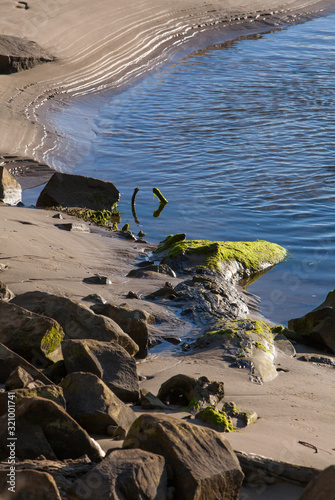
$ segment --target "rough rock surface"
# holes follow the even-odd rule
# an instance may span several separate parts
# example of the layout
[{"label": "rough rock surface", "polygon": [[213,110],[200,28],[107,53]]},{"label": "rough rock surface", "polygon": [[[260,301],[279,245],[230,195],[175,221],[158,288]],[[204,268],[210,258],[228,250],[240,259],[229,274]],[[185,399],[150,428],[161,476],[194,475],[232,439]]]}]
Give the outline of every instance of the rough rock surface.
[{"label": "rough rock surface", "polygon": [[[68,458],[78,458],[86,454],[94,461],[98,461],[102,458],[103,453],[99,445],[93,441],[74,419],[67,414],[64,409],[52,401],[36,397],[23,399],[16,405],[16,435],[17,439],[15,447],[16,456],[20,459],[34,459],[41,455],[48,459],[54,460],[57,459],[62,460]],[[4,460],[8,458],[8,425],[6,415],[0,417],[0,459]]]},{"label": "rough rock surface", "polygon": [[67,493],[68,499],[79,500],[84,500],[89,498],[91,500],[114,500],[118,499],[127,500],[141,499],[152,500],[166,500],[167,484],[167,477],[164,458],[161,456],[141,450],[115,450],[93,469],[74,483]]},{"label": "rough rock surface", "polygon": [[8,301],[14,298],[14,293],[10,291],[8,287],[4,282],[0,281],[0,301]]},{"label": "rough rock surface", "polygon": [[141,400],[140,402],[143,409],[150,410],[168,410],[168,406],[163,403],[159,398],[155,396],[150,392],[145,389],[141,389]]},{"label": "rough rock surface", "polygon": [[91,307],[92,310],[97,314],[101,314],[110,318],[118,324],[122,329],[125,332],[134,340],[139,347],[139,352],[137,353],[137,357],[142,359],[146,357],[148,353],[148,324],[152,324],[155,322],[155,318],[150,314],[143,310],[137,309],[132,309],[127,305],[120,306],[109,304],[98,304]]},{"label": "rough rock surface", "polygon": [[61,497],[54,479],[51,475],[45,472],[41,472],[34,470],[16,470],[13,476],[14,480],[13,483],[15,486],[14,493],[8,490],[11,484],[6,482],[11,480],[8,476],[8,470],[0,470],[0,496],[2,500],[61,500]]},{"label": "rough rock surface", "polygon": [[329,500],[335,497],[335,465],[331,465],[324,470],[314,479],[309,483],[303,492],[299,500]]},{"label": "rough rock surface", "polygon": [[63,342],[62,347],[65,365],[69,373],[81,371],[90,372],[101,378],[110,389],[123,401],[137,403],[139,399],[139,385],[135,359],[129,355],[125,349],[113,342],[102,342],[90,340],[75,341],[71,340]]},{"label": "rough rock surface", "polygon": [[[20,366],[32,376],[34,380],[38,380],[46,384],[50,384],[52,383],[47,377],[31,364],[23,358],[2,344],[0,344],[0,383],[4,384],[8,379],[11,374],[16,368]],[[38,361],[42,362],[37,355],[33,360],[37,366]],[[44,367],[46,362],[42,359]]]},{"label": "rough rock surface", "polygon": [[124,448],[140,448],[163,456],[173,475],[172,480],[173,485],[176,489],[175,500],[215,500],[219,498],[223,500],[237,500],[244,475],[229,442],[220,434],[209,429],[187,423],[166,415],[156,414],[147,414],[139,417],[131,427],[124,442]]},{"label": "rough rock surface", "polygon": [[36,204],[39,207],[48,207],[61,205],[67,207],[75,207],[88,208],[94,210],[106,209],[110,210],[113,205],[119,201],[120,193],[112,182],[108,182],[93,178],[77,175],[55,172],[40,194]]},{"label": "rough rock surface", "polygon": [[8,390],[18,389],[27,387],[31,382],[34,382],[34,379],[32,375],[23,368],[21,366],[17,366],[13,371],[5,382],[6,388]]},{"label": "rough rock surface", "polygon": [[5,35],[0,35],[0,74],[9,74],[32,68],[39,64],[52,61],[55,58],[34,41],[26,40],[18,37]]},{"label": "rough rock surface", "polygon": [[54,319],[48,318],[27,310],[14,304],[0,301],[0,342],[5,345],[32,363],[37,355],[49,364],[47,360],[58,361],[61,355],[60,347],[60,343],[64,336],[64,332],[58,323]]},{"label": "rough rock surface", "polygon": [[286,335],[290,335],[290,338],[300,341],[303,343],[322,349],[330,350],[331,352],[335,353],[335,290],[328,293],[325,301],[319,306],[304,316],[296,319],[291,319],[288,323],[288,328],[294,331],[298,335],[290,334],[289,332],[285,332]]},{"label": "rough rock surface", "polygon": [[[22,201],[22,189],[19,183],[15,179],[8,171],[4,166],[0,166],[0,201],[7,204],[12,205],[16,205]],[[1,35],[0,37],[0,75],[1,73]]]},{"label": "rough rock surface", "polygon": [[[65,409],[66,408],[66,404],[62,388],[58,386],[52,385],[45,385],[35,388],[27,388],[10,390],[16,394],[13,400],[17,404],[21,399],[25,398],[29,398],[38,397],[48,399],[53,401]],[[8,407],[8,393],[3,391],[0,395],[0,415],[7,413]]]},{"label": "rough rock surface", "polygon": [[101,379],[91,373],[77,372],[70,374],[62,380],[60,385],[63,389],[68,413],[88,432],[94,434],[107,434],[107,426],[112,425],[122,427],[126,433],[136,418],[135,413],[116,396]]},{"label": "rough rock surface", "polygon": [[201,377],[197,379],[183,374],[179,374],[172,377],[162,384],[159,390],[157,397],[162,401],[171,404],[179,404],[183,406],[188,405],[192,407],[203,408],[209,406],[215,406],[224,398],[224,383],[222,382],[209,381],[207,377]]},{"label": "rough rock surface", "polygon": [[47,316],[56,320],[62,327],[65,333],[65,339],[93,339],[103,341],[113,341],[121,345],[132,355],[138,351],[138,346],[113,320],[104,316],[96,315],[87,307],[65,297],[55,295],[43,292],[36,291],[34,292],[28,292],[15,297],[11,302],[27,309],[35,313]]}]

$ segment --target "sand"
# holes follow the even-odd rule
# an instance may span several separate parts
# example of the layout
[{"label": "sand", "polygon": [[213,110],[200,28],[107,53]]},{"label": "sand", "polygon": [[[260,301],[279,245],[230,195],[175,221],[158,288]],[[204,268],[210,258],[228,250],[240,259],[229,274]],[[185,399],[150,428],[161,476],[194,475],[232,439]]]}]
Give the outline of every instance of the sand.
[{"label": "sand", "polygon": [[[0,33],[33,39],[57,58],[56,62],[45,64],[28,71],[0,77],[0,155],[10,155],[40,162],[48,162],[61,143],[46,114],[51,104],[60,107],[71,98],[124,85],[166,59],[184,43],[194,43],[219,25],[228,40],[246,32],[269,29],[279,22],[295,22],[297,16],[312,16],[329,6],[329,2],[261,0],[247,3],[243,0],[206,2],[198,0],[147,0],[125,3],[120,0],[28,0],[29,10],[16,8],[16,1],[3,0],[0,5]],[[196,354],[184,355],[176,348],[162,354],[153,351],[145,361],[138,363],[138,373],[148,378],[141,385],[156,393],[161,383],[175,373],[185,373],[198,377],[202,375],[225,382],[226,400],[234,400],[238,407],[255,409],[259,417],[256,423],[241,432],[226,435],[235,449],[280,460],[321,469],[334,462],[335,433],[333,421],[334,395],[333,368],[304,362],[280,354],[277,359],[278,368],[283,368],[276,379],[264,385],[253,384],[245,371],[231,368],[222,359],[220,348]],[[167,278],[153,274],[144,279],[127,278],[127,273],[134,268],[134,262],[152,250],[152,245],[124,240],[105,231],[92,228],[91,234],[62,231],[56,224],[64,222],[53,218],[54,212],[34,209],[10,207],[2,205],[0,209],[0,264],[7,264],[8,268],[0,273],[0,277],[16,295],[33,289],[66,295],[79,301],[90,293],[99,293],[108,301],[120,304],[127,301],[131,307],[141,307],[153,313],[161,322],[152,329],[155,334],[171,333],[186,339],[191,327],[171,310],[147,301],[124,299],[130,290],[144,295],[162,286]],[[299,498],[300,487],[268,486],[261,491],[256,488],[243,491],[244,498]],[[112,285],[87,285],[82,280],[97,273],[111,277]],[[318,453],[297,441],[309,442],[319,449]],[[113,443],[101,438],[100,442],[108,449]],[[305,346],[296,346],[301,352],[308,351]],[[180,280],[168,278],[173,284]]]}]

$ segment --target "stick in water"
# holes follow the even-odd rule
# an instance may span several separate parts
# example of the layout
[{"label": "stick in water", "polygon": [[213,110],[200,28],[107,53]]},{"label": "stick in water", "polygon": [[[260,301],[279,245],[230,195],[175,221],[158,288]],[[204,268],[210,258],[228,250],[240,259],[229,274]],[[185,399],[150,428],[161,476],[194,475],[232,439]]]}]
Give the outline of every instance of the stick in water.
[{"label": "stick in water", "polygon": [[159,199],[161,203],[166,203],[164,204],[168,203],[168,202],[164,196],[162,194],[158,188],[154,187],[153,190],[153,194]]}]

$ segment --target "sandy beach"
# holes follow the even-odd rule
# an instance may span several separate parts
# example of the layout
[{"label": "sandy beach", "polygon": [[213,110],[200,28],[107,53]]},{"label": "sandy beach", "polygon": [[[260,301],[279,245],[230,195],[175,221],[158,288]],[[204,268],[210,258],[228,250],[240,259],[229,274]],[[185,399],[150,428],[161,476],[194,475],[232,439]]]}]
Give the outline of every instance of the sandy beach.
[{"label": "sandy beach", "polygon": [[[53,165],[45,160],[62,144],[47,117],[50,106],[61,106],[71,98],[123,86],[163,61],[185,43],[196,43],[197,37],[220,26],[228,40],[251,30],[271,29],[276,23],[295,22],[296,16],[312,16],[329,7],[329,2],[258,0],[252,3],[239,0],[232,2],[189,0],[176,1],[146,0],[125,4],[119,0],[100,0],[94,3],[84,0],[28,0],[28,9],[19,8],[15,0],[4,0],[0,6],[0,33],[34,40],[57,59],[20,73],[0,76],[0,165],[3,157],[9,170],[27,185],[32,183],[24,177],[47,180]],[[149,354],[148,358],[137,363],[138,374],[144,378],[140,386],[156,394],[161,384],[171,376],[181,373],[196,377],[204,376],[225,383],[225,400],[234,401],[239,408],[254,409],[259,420],[242,431],[225,435],[235,450],[258,454],[277,460],[321,470],[334,462],[335,433],[332,406],[334,386],[333,379],[334,367],[304,362],[280,353],[275,360],[279,376],[264,385],[252,384],[245,371],[230,367],[222,358],[222,350],[219,346],[202,352],[182,353],[179,347],[170,347],[167,352]],[[79,302],[89,294],[100,293],[107,302],[141,308],[155,315],[156,322],[151,331],[152,336],[170,334],[186,339],[192,327],[172,309],[149,301],[125,298],[130,290],[144,296],[162,287],[167,280],[166,276],[150,272],[144,279],[126,277],[137,261],[155,248],[149,243],[125,240],[105,230],[91,227],[91,233],[76,233],[60,230],[53,211],[0,205],[0,263],[8,266],[0,274],[0,278],[16,294],[37,290],[66,296]],[[244,489],[241,498],[296,499],[302,493],[302,487],[277,484]],[[109,276],[112,285],[89,285],[82,280],[96,274]],[[105,450],[116,445],[110,440],[98,435],[98,440]],[[298,355],[316,351],[301,345],[295,345]],[[175,287],[182,278],[167,278]],[[319,451],[304,445],[298,441],[314,445]],[[66,221],[74,220],[69,216],[63,215]]]}]

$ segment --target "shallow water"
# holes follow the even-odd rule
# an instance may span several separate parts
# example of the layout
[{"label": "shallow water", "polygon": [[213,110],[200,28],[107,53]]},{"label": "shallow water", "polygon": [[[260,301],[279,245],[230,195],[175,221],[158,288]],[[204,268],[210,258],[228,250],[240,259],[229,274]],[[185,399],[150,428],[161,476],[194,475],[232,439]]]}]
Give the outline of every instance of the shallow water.
[{"label": "shallow water", "polygon": [[[264,239],[281,244],[290,251],[291,257],[249,286],[249,290],[261,296],[263,313],[274,321],[286,323],[288,319],[305,313],[323,301],[328,291],[334,288],[335,252],[335,34],[334,29],[335,14],[279,31],[231,43],[221,44],[194,53],[120,93],[96,100],[97,108],[93,113],[94,99],[90,101],[90,117],[97,113],[93,130],[88,132],[86,144],[87,151],[73,172],[113,181],[121,192],[122,225],[127,221],[135,233],[142,229],[150,241],[159,241],[170,233],[187,232],[187,237],[220,240],[245,240]],[[85,116],[85,102],[76,101],[54,118],[64,132],[80,136],[80,122],[73,123],[73,117]],[[152,216],[159,203],[151,196],[154,185],[158,187],[169,201],[159,218]],[[135,201],[139,225],[133,219],[130,202],[134,187],[141,188]]]}]

